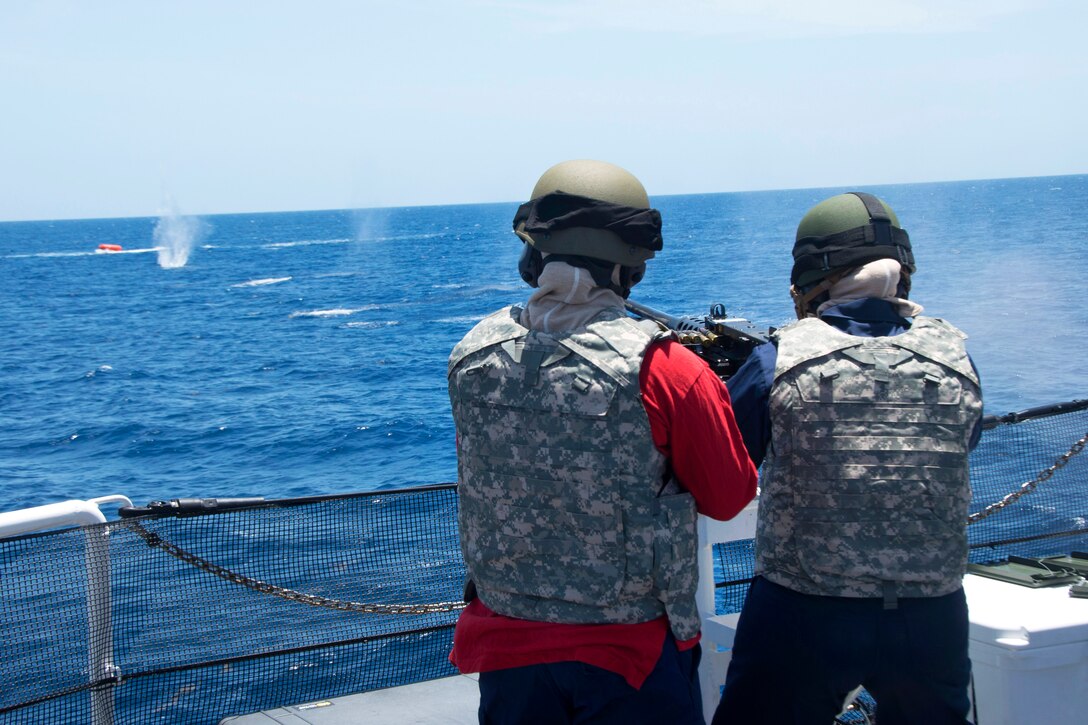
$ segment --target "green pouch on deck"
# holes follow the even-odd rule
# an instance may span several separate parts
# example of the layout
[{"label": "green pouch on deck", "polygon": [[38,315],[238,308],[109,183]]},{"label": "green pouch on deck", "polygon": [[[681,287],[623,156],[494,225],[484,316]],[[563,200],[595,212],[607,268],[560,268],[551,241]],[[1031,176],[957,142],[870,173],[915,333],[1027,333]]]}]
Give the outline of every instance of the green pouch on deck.
[{"label": "green pouch on deck", "polygon": [[1039,560],[1045,565],[1055,566],[1068,569],[1072,569],[1082,576],[1088,577],[1088,553],[1082,552],[1074,551],[1068,556],[1049,557]]},{"label": "green pouch on deck", "polygon": [[1076,570],[1068,566],[1050,563],[1048,559],[1044,560],[1032,559],[1015,556],[1010,556],[1007,560],[982,564],[968,563],[967,572],[1032,588],[1066,585],[1078,582],[1082,577]]}]

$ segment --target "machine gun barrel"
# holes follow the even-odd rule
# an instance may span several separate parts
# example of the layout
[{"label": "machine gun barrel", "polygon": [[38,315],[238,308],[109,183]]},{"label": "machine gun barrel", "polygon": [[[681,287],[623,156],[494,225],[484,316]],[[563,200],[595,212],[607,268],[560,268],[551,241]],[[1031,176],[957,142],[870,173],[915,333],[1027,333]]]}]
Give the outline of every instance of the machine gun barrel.
[{"label": "machine gun barrel", "polygon": [[724,305],[716,304],[711,307],[710,314],[704,317],[678,317],[630,300],[625,303],[628,311],[641,318],[654,320],[675,332],[680,342],[705,360],[716,374],[724,380],[732,376],[757,346],[768,341],[770,329],[766,333],[758,329],[747,319],[728,317]]},{"label": "machine gun barrel", "polygon": [[700,327],[689,319],[678,317],[631,300],[626,300],[625,305],[628,311],[642,318],[654,320],[675,331],[705,332],[704,328]]}]

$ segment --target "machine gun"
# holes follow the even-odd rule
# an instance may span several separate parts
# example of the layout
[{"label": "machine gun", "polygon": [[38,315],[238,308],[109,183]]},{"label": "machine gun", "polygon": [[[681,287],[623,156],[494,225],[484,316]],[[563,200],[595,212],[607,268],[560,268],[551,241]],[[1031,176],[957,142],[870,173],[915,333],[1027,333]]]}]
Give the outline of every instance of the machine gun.
[{"label": "machine gun", "polygon": [[628,311],[640,318],[653,320],[675,332],[681,344],[690,349],[706,361],[714,372],[724,381],[733,375],[757,346],[768,341],[773,328],[765,332],[759,330],[749,321],[743,318],[728,317],[724,304],[716,303],[711,306],[709,315],[701,318],[692,316],[678,317],[627,299],[625,304]]}]

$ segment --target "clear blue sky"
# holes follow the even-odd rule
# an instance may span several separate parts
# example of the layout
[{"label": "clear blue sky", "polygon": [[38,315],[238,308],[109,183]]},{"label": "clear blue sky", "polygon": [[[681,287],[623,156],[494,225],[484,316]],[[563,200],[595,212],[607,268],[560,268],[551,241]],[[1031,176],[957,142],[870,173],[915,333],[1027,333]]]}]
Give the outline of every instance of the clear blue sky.
[{"label": "clear blue sky", "polygon": [[545,167],[568,158],[599,158],[620,164],[640,176],[651,195],[1080,173],[1088,173],[1088,3],[1081,0],[718,0],[523,0],[257,1],[0,0],[0,220],[158,215],[169,198],[187,214],[522,200]]}]

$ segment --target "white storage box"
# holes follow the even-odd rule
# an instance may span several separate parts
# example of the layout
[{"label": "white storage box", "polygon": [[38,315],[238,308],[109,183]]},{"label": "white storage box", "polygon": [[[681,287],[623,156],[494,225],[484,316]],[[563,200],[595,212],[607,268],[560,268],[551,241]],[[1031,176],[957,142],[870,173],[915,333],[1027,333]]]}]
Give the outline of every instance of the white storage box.
[{"label": "white storage box", "polygon": [[1088,599],[1069,597],[1069,586],[1032,588],[969,574],[964,583],[970,614],[969,650],[974,672],[974,697],[979,725],[1021,725],[1027,723],[1088,723]]}]

